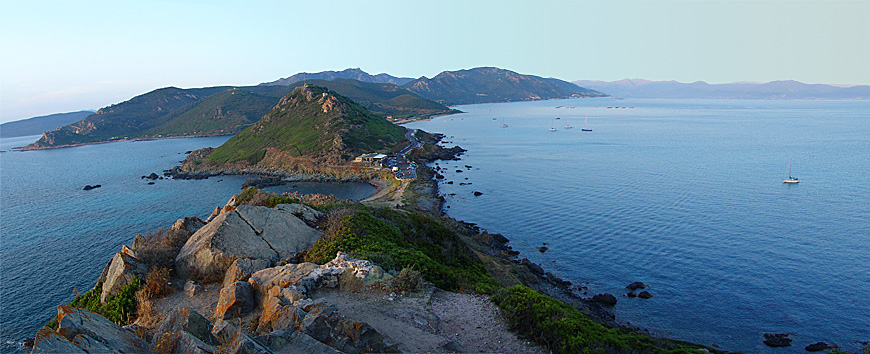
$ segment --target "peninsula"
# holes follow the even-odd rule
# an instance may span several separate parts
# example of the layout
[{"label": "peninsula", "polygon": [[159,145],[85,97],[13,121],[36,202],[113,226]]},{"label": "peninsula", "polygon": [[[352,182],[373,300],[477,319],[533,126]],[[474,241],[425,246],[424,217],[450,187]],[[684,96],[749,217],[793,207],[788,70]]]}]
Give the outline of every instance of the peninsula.
[{"label": "peninsula", "polygon": [[258,122],[217,148],[194,152],[175,173],[195,176],[234,173],[268,172],[281,177],[307,172],[344,178],[371,178],[384,185],[377,194],[361,203],[337,200],[331,196],[290,194],[274,195],[249,187],[217,207],[209,218],[183,217],[167,228],[135,237],[109,260],[94,287],[58,309],[58,316],[37,332],[33,345],[33,353],[301,353],[452,352],[570,353],[592,351],[615,353],[719,353],[718,349],[653,337],[615,322],[608,310],[614,296],[604,294],[588,299],[579,297],[577,288],[526,259],[518,260],[505,237],[443,215],[436,185],[437,173],[423,164],[438,159],[456,159],[463,149],[439,146],[440,136],[417,131],[415,141],[423,144],[406,155],[418,165],[416,179],[399,182],[376,166],[352,167],[358,153],[404,151],[405,131],[330,89],[304,84],[281,98],[279,103]]}]

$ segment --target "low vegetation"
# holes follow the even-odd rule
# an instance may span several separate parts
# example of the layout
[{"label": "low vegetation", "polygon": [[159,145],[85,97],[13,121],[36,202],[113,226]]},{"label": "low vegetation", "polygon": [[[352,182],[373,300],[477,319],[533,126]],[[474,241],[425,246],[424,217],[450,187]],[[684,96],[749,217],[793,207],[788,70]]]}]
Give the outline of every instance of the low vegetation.
[{"label": "low vegetation", "polygon": [[610,328],[593,321],[588,317],[569,305],[539,293],[525,286],[517,285],[499,292],[492,298],[502,310],[510,327],[556,353],[700,353],[699,349],[703,347],[681,342],[657,339],[622,328]]},{"label": "low vegetation", "polygon": [[[85,309],[103,316],[120,326],[128,325],[137,319],[137,306],[136,293],[140,288],[142,283],[140,278],[135,278],[133,282],[122,288],[120,292],[114,296],[110,296],[105,304],[100,302],[100,295],[102,291],[102,283],[98,283],[96,287],[76,297],[68,306]],[[46,325],[50,328],[57,328],[57,317]]]},{"label": "low vegetation", "polygon": [[422,213],[405,213],[386,208],[373,210],[359,205],[354,207],[337,209],[330,212],[324,234],[307,253],[305,257],[306,261],[322,264],[332,259],[338,251],[346,252],[356,257],[370,260],[389,270],[399,270],[405,267],[412,267],[420,272],[425,279],[440,288],[448,290],[490,292],[495,289],[495,280],[491,278],[483,265],[473,252],[451,231],[430,215]]}]

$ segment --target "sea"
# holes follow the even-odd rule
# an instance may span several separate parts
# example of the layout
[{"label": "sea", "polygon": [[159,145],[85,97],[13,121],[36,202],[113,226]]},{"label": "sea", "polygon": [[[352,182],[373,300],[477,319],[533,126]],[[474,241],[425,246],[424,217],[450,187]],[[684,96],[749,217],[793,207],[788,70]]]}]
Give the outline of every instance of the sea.
[{"label": "sea", "polygon": [[[581,294],[611,293],[619,299],[613,310],[618,321],[644,328],[657,335],[745,353],[802,353],[806,345],[821,341],[857,352],[870,334],[870,101],[690,100],[598,98],[457,106],[463,113],[412,123],[408,127],[445,134],[445,146],[458,145],[468,150],[458,161],[432,163],[445,177],[440,184],[448,215],[505,235],[514,249],[558,276],[586,289]],[[770,348],[762,343],[764,333],[788,333],[794,341],[790,348]],[[626,286],[637,280],[647,284],[651,299],[628,298]],[[790,170],[800,183],[783,184]]]},{"label": "sea", "polygon": [[[36,141],[39,136],[0,139],[0,268],[0,352],[22,352],[21,341],[31,337],[56,314],[56,306],[71,301],[75,291],[83,292],[93,287],[103,268],[123,244],[130,245],[135,235],[170,227],[180,217],[195,216],[205,220],[217,206],[223,206],[241,187],[248,176],[223,176],[200,180],[157,179],[151,186],[141,177],[155,173],[162,176],[163,171],[179,165],[189,151],[205,147],[218,147],[230,137],[185,138],[142,141],[126,141],[47,150],[21,152],[12,149]],[[296,183],[269,189],[275,192],[290,192],[334,194],[337,198],[359,200],[374,193],[375,188],[367,183]],[[98,185],[102,187],[85,191],[84,185]]]},{"label": "sea", "polygon": [[[653,334],[748,353],[800,353],[807,344],[823,341],[857,352],[861,341],[870,341],[870,127],[870,101],[655,100],[599,98],[458,106],[464,113],[408,124],[412,128],[446,134],[445,145],[458,145],[468,150],[459,160],[433,163],[445,177],[438,191],[446,197],[445,211],[451,216],[505,235],[514,249],[556,275],[585,288],[585,296],[609,292],[619,299],[613,310],[617,320],[647,329]],[[39,137],[0,139],[0,292],[0,352],[12,352],[56,313],[55,306],[72,300],[73,292],[90,289],[109,258],[136,235],[169,226],[184,215],[204,218],[238,192],[246,176],[213,177],[206,180],[157,180],[152,186],[140,177],[178,165],[188,151],[222,144],[228,137],[127,141],[50,150],[20,152],[11,150]],[[298,183],[272,190],[335,193],[341,198],[360,199],[374,192],[369,184],[339,185]],[[783,350],[762,345],[764,333],[790,333],[794,345]],[[625,286],[635,281],[645,282],[653,299],[627,298]],[[789,169],[801,183],[783,184]],[[83,192],[87,185],[102,184],[101,188]]]}]

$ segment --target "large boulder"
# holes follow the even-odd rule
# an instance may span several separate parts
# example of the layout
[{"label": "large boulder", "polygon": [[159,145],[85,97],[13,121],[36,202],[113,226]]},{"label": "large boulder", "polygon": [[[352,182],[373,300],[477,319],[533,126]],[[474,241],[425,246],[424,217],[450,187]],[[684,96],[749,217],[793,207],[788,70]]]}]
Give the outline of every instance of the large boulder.
[{"label": "large boulder", "polygon": [[102,287],[102,291],[100,295],[100,301],[105,304],[109,296],[113,296],[119,292],[126,286],[133,282],[136,277],[144,277],[148,270],[147,266],[134,257],[132,252],[128,247],[123,247],[121,251],[117,252],[110,262],[108,266]]},{"label": "large boulder", "polygon": [[215,318],[226,319],[236,316],[242,315],[252,311],[254,307],[254,300],[251,285],[247,282],[240,281],[223,288],[220,293],[220,296],[215,311]]},{"label": "large boulder", "polygon": [[77,309],[67,306],[58,306],[58,328],[57,333],[69,340],[89,345],[94,348],[94,341],[101,343],[101,345],[121,353],[148,353],[149,349],[148,343],[136,336],[133,332],[123,329],[104,317],[84,309]]},{"label": "large boulder", "polygon": [[225,272],[236,259],[241,258],[262,259],[274,263],[290,257],[303,250],[310,248],[322,233],[308,226],[293,214],[285,211],[262,207],[242,205],[235,209],[223,212],[191,236],[176,257],[176,269],[182,277],[194,276],[208,280],[218,280],[223,278]]},{"label": "large boulder", "polygon": [[[212,325],[207,319],[197,312],[187,307],[181,307],[175,309],[162,321],[158,325],[155,333],[175,333],[184,332],[189,334],[198,340],[208,345],[214,346],[220,344],[219,342],[211,332]],[[158,335],[152,341],[153,345],[157,345]]]},{"label": "large boulder", "polygon": [[252,274],[260,270],[270,267],[271,263],[268,260],[262,259],[241,258],[235,260],[228,269],[224,277],[223,286],[225,287],[238,281],[247,281]]}]

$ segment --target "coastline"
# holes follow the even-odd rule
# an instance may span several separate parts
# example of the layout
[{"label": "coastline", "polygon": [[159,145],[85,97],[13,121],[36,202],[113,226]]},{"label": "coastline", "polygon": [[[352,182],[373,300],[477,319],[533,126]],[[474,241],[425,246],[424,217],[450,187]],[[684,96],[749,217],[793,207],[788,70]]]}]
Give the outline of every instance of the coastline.
[{"label": "coastline", "polygon": [[149,141],[169,139],[188,138],[220,137],[223,136],[232,136],[236,134],[232,133],[228,134],[226,133],[218,133],[214,134],[203,134],[180,136],[173,136],[154,138],[137,138],[119,139],[104,141],[60,145],[56,146],[36,147],[32,147],[24,146],[11,148],[12,151],[31,151],[46,150],[67,148],[91,145],[104,144],[117,142],[136,141]]}]

